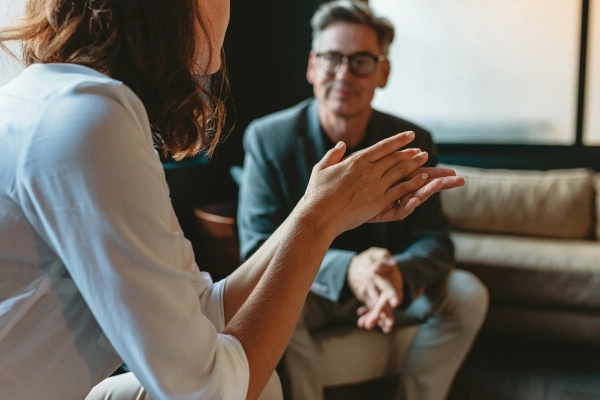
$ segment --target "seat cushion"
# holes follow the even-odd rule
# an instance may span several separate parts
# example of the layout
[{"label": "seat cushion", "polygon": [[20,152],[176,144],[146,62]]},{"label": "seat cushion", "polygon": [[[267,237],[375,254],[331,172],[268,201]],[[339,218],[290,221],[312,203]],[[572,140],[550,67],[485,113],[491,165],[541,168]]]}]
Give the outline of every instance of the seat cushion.
[{"label": "seat cushion", "polygon": [[402,359],[416,332],[418,326],[411,326],[395,330],[390,334],[385,334],[379,331],[371,331],[350,327],[343,327],[329,328],[315,334],[314,338],[320,348],[323,365],[323,378],[324,386],[334,386],[357,383],[399,373]]},{"label": "seat cushion", "polygon": [[600,244],[596,241],[537,238],[502,235],[453,232],[451,236],[456,248],[457,268],[468,270],[476,274],[488,288],[493,303],[520,305],[526,307],[554,307],[558,309],[587,311],[600,309]]},{"label": "seat cushion", "polygon": [[463,187],[441,192],[443,208],[450,220],[453,229],[458,230],[525,235],[571,239],[584,239],[593,236],[594,205],[593,171],[584,169],[576,169],[545,171],[520,171],[474,168],[451,165],[465,179],[467,184]]}]

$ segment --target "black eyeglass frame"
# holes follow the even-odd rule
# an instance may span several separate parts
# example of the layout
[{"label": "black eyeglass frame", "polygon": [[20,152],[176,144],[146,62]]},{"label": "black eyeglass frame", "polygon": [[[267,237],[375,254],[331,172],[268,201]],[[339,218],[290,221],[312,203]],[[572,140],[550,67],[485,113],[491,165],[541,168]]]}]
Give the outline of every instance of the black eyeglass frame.
[{"label": "black eyeglass frame", "polygon": [[[339,52],[333,51],[321,53],[315,53],[315,57],[319,59],[325,56],[331,55],[339,57],[339,61],[336,66],[332,70],[328,70],[323,68],[323,72],[330,74],[335,74],[343,63],[346,61],[349,69],[352,74],[359,77],[369,77],[373,75],[376,70],[376,66],[381,62],[387,60],[387,56],[382,54],[378,55],[375,55],[369,52],[364,51],[362,52],[358,52],[346,55]],[[353,64],[353,60],[358,56],[367,57],[372,59],[374,63],[374,67],[370,73],[362,74],[357,72]],[[318,62],[316,64],[318,67]]]}]

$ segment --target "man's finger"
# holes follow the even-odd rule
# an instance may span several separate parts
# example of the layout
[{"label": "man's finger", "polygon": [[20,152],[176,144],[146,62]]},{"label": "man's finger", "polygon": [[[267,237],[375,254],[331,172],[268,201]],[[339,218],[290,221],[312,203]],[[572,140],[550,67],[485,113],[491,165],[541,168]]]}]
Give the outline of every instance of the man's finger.
[{"label": "man's finger", "polygon": [[368,312],[369,311],[369,307],[364,305],[362,306],[360,306],[357,310],[357,314],[358,316],[362,316]]},{"label": "man's finger", "polygon": [[374,275],[373,280],[375,286],[380,293],[380,297],[386,298],[390,306],[394,309],[399,303],[397,294],[396,289],[391,281],[387,277],[383,277],[379,275]]},{"label": "man's finger", "polygon": [[403,282],[402,275],[397,265],[396,260],[391,257],[389,257],[393,260],[394,264],[393,266],[381,266],[374,271],[378,276],[386,280],[391,284],[394,289],[393,297],[390,297],[389,303],[392,308],[396,308],[402,303],[404,294],[403,287]]},{"label": "man's finger", "polygon": [[384,296],[380,296],[375,306],[368,313],[363,316],[364,320],[363,327],[368,330],[373,329],[377,324],[381,317],[382,313],[390,318],[393,318],[391,311],[391,308],[389,308],[388,299]]},{"label": "man's finger", "polygon": [[391,332],[392,329],[395,322],[395,320],[393,316],[394,315],[390,313],[390,317],[384,313],[381,313],[378,321],[378,325],[382,330],[386,334]]}]

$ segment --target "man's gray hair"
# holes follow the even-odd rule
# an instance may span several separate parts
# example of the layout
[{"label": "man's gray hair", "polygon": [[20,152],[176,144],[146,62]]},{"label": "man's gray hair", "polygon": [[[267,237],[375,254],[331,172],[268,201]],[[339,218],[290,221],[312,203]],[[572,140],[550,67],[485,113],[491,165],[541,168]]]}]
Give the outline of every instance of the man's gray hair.
[{"label": "man's gray hair", "polygon": [[353,23],[366,26],[374,30],[377,34],[379,46],[383,54],[387,56],[389,51],[389,47],[394,38],[394,28],[390,21],[385,18],[376,16],[371,8],[365,3],[361,1],[351,0],[341,0],[324,3],[320,6],[312,18],[311,23],[313,34],[312,48],[315,52],[320,34],[330,25],[339,22]]}]

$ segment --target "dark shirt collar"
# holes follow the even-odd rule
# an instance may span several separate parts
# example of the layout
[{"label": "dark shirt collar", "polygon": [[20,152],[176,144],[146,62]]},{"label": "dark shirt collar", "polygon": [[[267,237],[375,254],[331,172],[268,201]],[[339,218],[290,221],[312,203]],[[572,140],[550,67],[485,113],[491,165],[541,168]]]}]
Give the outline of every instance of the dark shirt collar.
[{"label": "dark shirt collar", "polygon": [[[309,137],[315,142],[319,155],[319,159],[330,149],[334,147],[336,143],[333,143],[325,133],[321,126],[318,114],[319,100],[313,99],[310,104],[307,111],[307,131]],[[374,110],[370,119],[367,125],[365,138],[354,148],[347,148],[346,155],[352,154],[352,153],[365,148],[377,142],[376,134],[377,130],[377,112]]]}]

